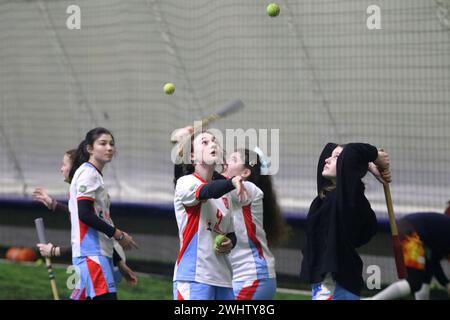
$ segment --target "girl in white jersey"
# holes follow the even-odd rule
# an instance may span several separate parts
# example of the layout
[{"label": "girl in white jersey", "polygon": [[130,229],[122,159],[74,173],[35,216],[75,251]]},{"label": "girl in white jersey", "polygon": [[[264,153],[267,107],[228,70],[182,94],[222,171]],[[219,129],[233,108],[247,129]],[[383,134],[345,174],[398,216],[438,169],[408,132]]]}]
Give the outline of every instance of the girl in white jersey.
[{"label": "girl in white jersey", "polygon": [[[202,132],[193,138],[191,146],[191,159],[194,166],[194,173],[179,178],[176,184],[174,204],[180,239],[180,251],[175,265],[174,276],[173,294],[175,300],[234,300],[232,285],[232,268],[228,256],[237,241],[234,232],[233,218],[229,209],[229,199],[225,195],[235,188],[237,189],[237,197],[242,201],[246,196],[246,191],[242,184],[242,177],[236,176],[228,180],[212,181],[215,165],[221,161],[221,153],[213,135],[207,132]],[[221,244],[215,247],[215,240],[218,235],[226,236]]]},{"label": "girl in white jersey", "polygon": [[[275,260],[269,248],[269,243],[271,248],[279,245],[285,241],[289,235],[289,229],[282,216],[272,185],[271,177],[268,173],[267,163],[261,161],[261,157],[266,158],[258,147],[258,153],[244,149],[230,154],[224,167],[223,176],[214,171],[213,179],[219,180],[234,176],[242,176],[245,180],[244,185],[247,192],[247,200],[243,202],[238,201],[235,190],[230,193],[230,206],[233,216],[237,241],[236,247],[229,254],[233,272],[233,288],[236,299],[240,300],[261,299],[271,299],[275,296],[276,287]],[[184,137],[193,133],[193,126],[188,126],[176,130],[172,138],[173,143],[183,141]],[[175,165],[175,180],[189,172],[190,168]]]},{"label": "girl in white jersey", "polygon": [[231,192],[231,204],[234,220],[237,242],[236,246],[230,254],[230,259],[233,270],[233,288],[237,300],[268,300],[273,299],[276,292],[275,258],[269,248],[280,244],[288,237],[287,226],[282,216],[280,208],[278,204],[266,163],[261,161],[264,156],[260,148],[255,148],[258,153],[244,148],[228,155],[223,175],[227,177],[237,175],[242,176],[245,180],[244,185],[248,194],[247,201],[243,203],[238,201],[234,192]]},{"label": "girl in white jersey", "polygon": [[104,128],[96,128],[89,131],[77,150],[73,165],[69,173],[69,178],[71,182],[70,189],[69,209],[71,217],[71,236],[73,265],[80,277],[81,287],[85,288],[87,298],[96,299],[116,299],[116,286],[113,274],[113,257],[114,238],[126,250],[138,247],[128,234],[115,227],[109,215],[109,197],[103,181],[102,171],[105,165],[112,160],[116,150],[113,136],[110,131]]},{"label": "girl in white jersey", "polygon": [[[122,248],[117,241],[114,241],[113,263],[114,267],[114,277],[117,286],[123,276],[129,285],[134,286],[137,284],[138,280],[135,274],[126,263],[126,257]],[[41,187],[39,187],[34,190],[32,195],[33,199],[42,203],[50,210],[56,213],[71,216],[67,205],[59,202],[49,196],[46,190]],[[56,246],[51,243],[38,243],[37,245],[43,257],[49,257],[72,256],[72,247],[66,247]],[[73,162],[76,155],[76,149],[72,149],[65,152],[63,157],[61,169],[60,170],[66,183],[70,184],[69,173],[72,167]],[[86,300],[85,288],[80,287],[79,283],[72,293],[70,297],[71,300]]]}]

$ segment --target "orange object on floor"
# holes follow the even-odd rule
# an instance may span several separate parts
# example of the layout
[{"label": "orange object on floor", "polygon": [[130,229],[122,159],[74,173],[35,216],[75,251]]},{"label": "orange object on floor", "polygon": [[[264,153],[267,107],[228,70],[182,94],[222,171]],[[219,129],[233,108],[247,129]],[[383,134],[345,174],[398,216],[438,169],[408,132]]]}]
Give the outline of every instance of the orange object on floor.
[{"label": "orange object on floor", "polygon": [[35,261],[37,260],[37,256],[34,250],[30,248],[24,247],[12,247],[6,251],[6,259],[12,261],[20,262],[29,261]]}]

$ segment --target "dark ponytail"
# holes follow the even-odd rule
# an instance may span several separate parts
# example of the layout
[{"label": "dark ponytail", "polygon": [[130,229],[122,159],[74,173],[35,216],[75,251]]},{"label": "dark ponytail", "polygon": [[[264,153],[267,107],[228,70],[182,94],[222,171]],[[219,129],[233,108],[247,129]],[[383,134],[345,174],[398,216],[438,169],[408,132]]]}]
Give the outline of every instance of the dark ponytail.
[{"label": "dark ponytail", "polygon": [[95,141],[103,134],[107,134],[111,136],[114,141],[114,138],[112,134],[107,128],[98,127],[91,130],[86,134],[85,138],[79,145],[72,160],[73,160],[72,168],[69,173],[69,181],[71,182],[76,171],[83,163],[89,161],[90,155],[87,149],[88,145],[93,146]]},{"label": "dark ponytail", "polygon": [[279,246],[287,241],[290,234],[290,228],[285,221],[278,203],[276,193],[273,187],[272,179],[270,175],[261,175],[261,161],[259,155],[253,151],[246,149],[241,149],[239,152],[244,160],[244,166],[252,172],[246,180],[253,183],[264,192],[263,205],[263,227],[266,234],[269,246],[273,248]]}]

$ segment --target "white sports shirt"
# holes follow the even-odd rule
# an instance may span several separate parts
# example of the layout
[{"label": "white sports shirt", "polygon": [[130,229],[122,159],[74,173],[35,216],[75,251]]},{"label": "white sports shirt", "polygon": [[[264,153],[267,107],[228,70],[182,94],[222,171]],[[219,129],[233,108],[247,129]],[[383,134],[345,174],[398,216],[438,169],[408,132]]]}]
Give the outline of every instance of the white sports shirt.
[{"label": "white sports shirt", "polygon": [[96,256],[100,255],[108,257],[112,257],[114,244],[114,239],[107,236],[107,235],[88,226],[79,220],[78,211],[78,206],[77,201],[82,199],[94,201],[95,214],[101,219],[112,226],[114,225],[110,217],[109,211],[110,205],[109,197],[104,185],[103,178],[100,172],[90,162],[85,162],[77,169],[73,177],[70,187],[69,209],[71,218],[71,233],[72,257],[89,256]]},{"label": "white sports shirt", "polygon": [[265,232],[263,228],[263,193],[253,182],[244,181],[244,185],[248,193],[248,198],[246,202],[242,203],[238,201],[236,190],[233,190],[230,194],[231,202],[230,206],[234,220],[235,233],[237,238],[237,244],[230,254],[230,259],[233,270],[233,281],[252,281],[275,277],[275,260],[273,255],[269,249]]},{"label": "white sports shirt", "polygon": [[179,232],[180,246],[180,251],[175,265],[173,281],[193,281],[210,285],[224,287],[232,288],[232,270],[228,255],[216,255],[214,248],[214,241],[216,236],[221,233],[226,234],[234,231],[233,222],[233,218],[228,208],[229,196],[225,195],[220,199],[210,199],[203,201],[198,200],[199,191],[207,182],[194,173],[186,176],[180,177],[177,182],[175,190],[174,205]]}]

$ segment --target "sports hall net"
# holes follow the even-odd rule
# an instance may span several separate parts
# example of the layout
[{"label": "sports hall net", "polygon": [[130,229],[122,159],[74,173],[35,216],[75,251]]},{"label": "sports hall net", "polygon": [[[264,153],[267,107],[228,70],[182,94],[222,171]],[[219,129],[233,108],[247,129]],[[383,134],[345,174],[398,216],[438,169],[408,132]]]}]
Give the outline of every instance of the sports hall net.
[{"label": "sports hall net", "polygon": [[[366,11],[373,1],[320,0],[280,1],[281,13],[277,18],[268,17],[265,11],[267,2],[259,0],[196,1],[120,0],[75,1],[81,11],[81,29],[70,30],[67,26],[74,11],[65,12],[74,1],[4,1],[0,1],[0,144],[0,193],[2,197],[29,197],[35,186],[45,186],[52,194],[65,195],[68,187],[61,181],[59,168],[63,152],[77,145],[88,130],[96,126],[108,127],[115,134],[119,155],[105,172],[113,200],[152,203],[170,203],[172,199],[172,171],[169,137],[173,130],[214,111],[229,100],[239,98],[246,104],[245,109],[214,124],[217,129],[279,129],[279,169],[274,178],[283,207],[291,211],[304,213],[315,193],[316,162],[322,147],[329,141],[341,142],[364,141],[384,148],[391,154],[393,179],[392,190],[397,212],[404,213],[426,210],[441,211],[450,196],[448,186],[449,174],[447,157],[450,144],[450,10],[447,0],[414,0],[379,1],[381,30],[368,30],[367,21],[372,14]],[[367,182],[368,195],[378,213],[385,214],[382,187],[371,178]],[[173,82],[177,88],[173,95],[165,95],[162,89],[165,82]],[[269,136],[268,155],[274,149]]]}]

